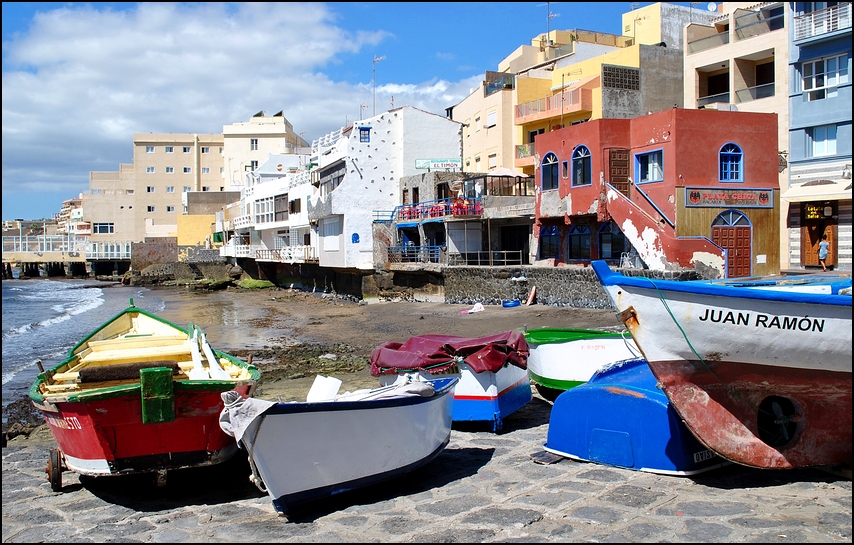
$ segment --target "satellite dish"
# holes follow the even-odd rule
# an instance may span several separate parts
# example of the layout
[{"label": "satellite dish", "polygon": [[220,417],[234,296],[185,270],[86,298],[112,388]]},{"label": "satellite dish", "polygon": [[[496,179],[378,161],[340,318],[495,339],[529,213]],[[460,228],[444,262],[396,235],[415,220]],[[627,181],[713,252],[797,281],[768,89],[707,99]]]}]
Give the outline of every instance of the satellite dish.
[{"label": "satellite dish", "polygon": [[710,2],[707,6],[708,11],[713,12],[717,11],[717,6],[714,2]]}]

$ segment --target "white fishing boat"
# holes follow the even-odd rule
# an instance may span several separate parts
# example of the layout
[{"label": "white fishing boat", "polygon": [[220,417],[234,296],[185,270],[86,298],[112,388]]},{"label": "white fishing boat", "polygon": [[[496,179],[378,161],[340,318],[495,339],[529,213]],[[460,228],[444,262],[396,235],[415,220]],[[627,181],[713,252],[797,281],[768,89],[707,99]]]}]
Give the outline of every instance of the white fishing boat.
[{"label": "white fishing boat", "polygon": [[786,288],[758,289],[701,281],[677,281],[625,276],[611,271],[605,261],[593,261],[591,265],[669,400],[689,429],[702,443],[725,459],[747,466],[775,469],[850,464],[852,457],[852,297],[850,288],[830,293],[810,293]]},{"label": "white fishing boat", "polygon": [[[453,391],[459,379],[452,377],[421,381],[415,374],[405,376],[390,386],[337,395],[339,381],[331,377],[318,377],[305,402],[272,402],[254,398],[245,399],[236,392],[223,392],[224,405],[219,424],[248,454],[255,484],[270,496],[278,515],[288,517],[302,504],[404,474],[424,465],[440,454],[450,440],[453,405]],[[338,384],[323,392],[330,379]]]}]

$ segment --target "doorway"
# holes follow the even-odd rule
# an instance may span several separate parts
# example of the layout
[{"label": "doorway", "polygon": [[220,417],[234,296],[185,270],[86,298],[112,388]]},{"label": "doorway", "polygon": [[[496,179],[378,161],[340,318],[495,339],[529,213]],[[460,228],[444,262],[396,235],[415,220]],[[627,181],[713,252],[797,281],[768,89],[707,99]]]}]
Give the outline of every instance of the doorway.
[{"label": "doorway", "polygon": [[750,276],[751,272],[752,251],[751,244],[751,233],[752,229],[748,217],[738,211],[732,210],[719,214],[712,223],[711,241],[727,251],[727,278],[742,277]]}]

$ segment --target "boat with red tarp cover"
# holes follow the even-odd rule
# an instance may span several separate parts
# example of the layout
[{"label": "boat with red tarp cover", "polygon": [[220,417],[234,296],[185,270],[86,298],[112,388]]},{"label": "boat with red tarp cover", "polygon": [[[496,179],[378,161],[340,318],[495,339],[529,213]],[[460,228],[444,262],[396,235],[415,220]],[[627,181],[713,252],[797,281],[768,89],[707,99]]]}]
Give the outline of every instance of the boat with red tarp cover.
[{"label": "boat with red tarp cover", "polygon": [[373,350],[370,357],[372,375],[378,376],[382,386],[392,384],[400,374],[418,372],[433,378],[450,374],[460,378],[454,392],[453,422],[472,422],[483,421],[491,423],[493,431],[499,431],[503,426],[503,419],[528,403],[532,398],[532,392],[527,372],[528,344],[522,332],[508,331],[485,337],[471,338],[448,335],[424,335],[412,337],[403,343],[390,341],[383,344]]}]

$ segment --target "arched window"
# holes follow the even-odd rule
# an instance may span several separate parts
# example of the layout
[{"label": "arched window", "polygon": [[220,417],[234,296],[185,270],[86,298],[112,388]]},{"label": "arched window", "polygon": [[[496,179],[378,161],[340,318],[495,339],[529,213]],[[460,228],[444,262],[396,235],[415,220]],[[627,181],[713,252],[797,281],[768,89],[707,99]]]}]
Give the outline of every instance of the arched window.
[{"label": "arched window", "polygon": [[589,149],[584,146],[578,146],[575,150],[572,156],[572,187],[581,186],[592,185],[591,160],[591,155]]},{"label": "arched window", "polygon": [[620,259],[621,255],[625,250],[626,247],[624,234],[622,232],[613,221],[601,225],[599,232],[599,257],[602,259]]},{"label": "arched window", "polygon": [[590,226],[582,225],[572,226],[569,231],[569,259],[589,259],[591,256],[591,231]]},{"label": "arched window", "polygon": [[560,238],[557,226],[542,226],[540,230],[539,239],[539,259],[559,258],[559,246]]},{"label": "arched window", "polygon": [[736,210],[728,210],[718,215],[712,223],[712,226],[751,226],[749,219],[742,213]]},{"label": "arched window", "polygon": [[728,143],[722,147],[719,156],[720,182],[743,182],[743,154],[740,147],[732,143]]},{"label": "arched window", "polygon": [[557,189],[559,184],[559,179],[558,160],[556,155],[550,152],[546,154],[542,162],[541,173],[541,189],[545,191],[546,190]]}]

